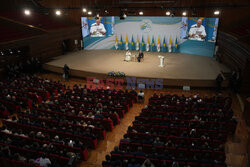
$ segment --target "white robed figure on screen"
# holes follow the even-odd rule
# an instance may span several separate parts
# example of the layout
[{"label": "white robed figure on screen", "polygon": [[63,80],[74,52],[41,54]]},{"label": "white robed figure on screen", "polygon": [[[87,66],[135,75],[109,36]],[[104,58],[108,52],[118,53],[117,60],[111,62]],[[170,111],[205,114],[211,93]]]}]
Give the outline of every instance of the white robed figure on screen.
[{"label": "white robed figure on screen", "polygon": [[206,36],[206,33],[205,28],[202,24],[202,20],[200,19],[199,19],[196,24],[192,25],[189,31],[189,39],[194,40],[204,41]]},{"label": "white robed figure on screen", "polygon": [[90,33],[92,37],[104,37],[106,32],[106,30],[104,26],[101,22],[99,18],[96,18],[96,23],[94,23],[92,24],[90,29]]}]

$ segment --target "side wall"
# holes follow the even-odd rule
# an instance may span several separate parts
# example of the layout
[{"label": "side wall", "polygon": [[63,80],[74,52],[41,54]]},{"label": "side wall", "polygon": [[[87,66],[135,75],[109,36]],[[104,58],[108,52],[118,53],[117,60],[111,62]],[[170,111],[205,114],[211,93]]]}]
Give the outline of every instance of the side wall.
[{"label": "side wall", "polygon": [[233,70],[237,70],[240,69],[241,71],[241,76],[242,80],[241,85],[241,89],[240,91],[245,93],[250,92],[250,50],[241,43],[238,40],[238,39],[228,34],[223,32],[219,32],[218,38],[217,42],[218,42],[219,49],[219,53],[221,54],[220,58],[221,62],[225,64],[230,68]]}]

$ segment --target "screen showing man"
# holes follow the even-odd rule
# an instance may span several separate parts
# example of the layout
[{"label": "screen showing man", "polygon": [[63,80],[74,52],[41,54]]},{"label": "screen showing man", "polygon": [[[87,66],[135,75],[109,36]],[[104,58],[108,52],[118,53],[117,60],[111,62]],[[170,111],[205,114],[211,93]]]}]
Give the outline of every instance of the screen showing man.
[{"label": "screen showing man", "polygon": [[100,18],[96,18],[96,23],[94,23],[92,24],[90,29],[90,33],[92,37],[104,37],[106,32],[106,30],[104,26],[101,22]]},{"label": "screen showing man", "polygon": [[206,36],[206,33],[205,28],[202,24],[202,20],[200,19],[199,19],[196,24],[192,25],[190,28],[189,32],[188,36],[189,34],[189,39],[193,40],[197,40],[204,41]]}]

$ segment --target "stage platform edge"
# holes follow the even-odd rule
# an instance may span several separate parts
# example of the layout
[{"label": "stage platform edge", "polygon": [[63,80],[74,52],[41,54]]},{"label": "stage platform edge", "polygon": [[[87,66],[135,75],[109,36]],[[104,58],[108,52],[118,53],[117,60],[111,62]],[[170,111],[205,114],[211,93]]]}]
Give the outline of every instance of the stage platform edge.
[{"label": "stage platform edge", "polygon": [[[216,87],[216,82],[215,80],[189,79],[170,79],[165,78],[163,81],[164,87],[172,86],[175,87],[190,86],[192,89],[192,87],[201,88],[211,88]],[[107,74],[95,72],[92,72],[80,70],[71,69],[70,72],[70,76],[73,77],[81,78],[86,79],[86,77],[96,77],[97,79],[101,79],[106,80],[104,79],[110,78]],[[63,75],[63,71],[62,67],[57,66],[53,65],[45,64],[43,65],[43,69],[44,69],[51,72]],[[222,87],[227,87],[228,83],[228,80],[224,80],[222,84]],[[140,77],[136,76],[136,78],[146,78],[151,79],[153,78],[144,77]],[[133,76],[126,76],[129,77],[135,77]]]}]

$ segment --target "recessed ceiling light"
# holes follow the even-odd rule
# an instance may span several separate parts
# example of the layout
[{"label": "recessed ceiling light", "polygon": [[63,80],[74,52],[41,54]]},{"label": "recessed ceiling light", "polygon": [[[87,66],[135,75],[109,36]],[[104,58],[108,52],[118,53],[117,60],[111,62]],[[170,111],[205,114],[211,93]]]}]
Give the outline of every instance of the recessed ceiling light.
[{"label": "recessed ceiling light", "polygon": [[220,13],[219,9],[218,11],[217,9],[215,12],[214,10],[214,15],[219,15]]},{"label": "recessed ceiling light", "polygon": [[60,14],[61,16],[61,11],[60,10],[56,10],[55,14],[59,16]]},{"label": "recessed ceiling light", "polygon": [[25,16],[26,15],[30,15],[31,14],[30,10],[26,9],[24,11]]},{"label": "recessed ceiling light", "polygon": [[171,14],[170,11],[167,11],[166,14],[167,15],[169,16]]}]

